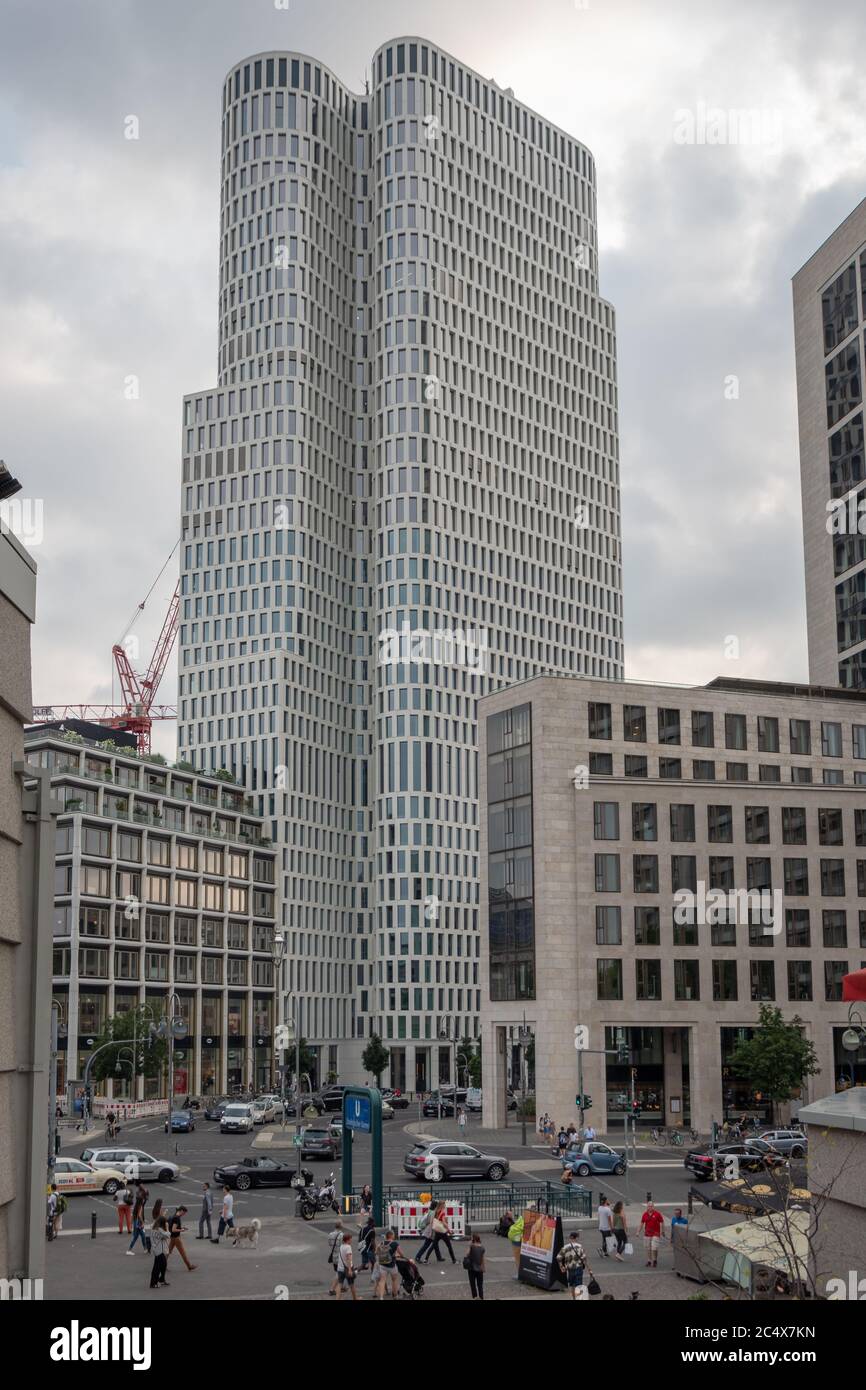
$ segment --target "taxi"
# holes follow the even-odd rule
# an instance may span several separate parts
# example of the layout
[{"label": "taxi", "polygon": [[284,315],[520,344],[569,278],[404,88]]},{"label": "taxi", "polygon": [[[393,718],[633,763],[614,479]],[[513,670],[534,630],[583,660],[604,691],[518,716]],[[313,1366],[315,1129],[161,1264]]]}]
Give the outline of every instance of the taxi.
[{"label": "taxi", "polygon": [[78,1192],[86,1193],[103,1192],[108,1195],[112,1195],[128,1181],[120,1169],[103,1167],[97,1168],[89,1163],[77,1159],[57,1157],[49,1182],[55,1182],[58,1191],[68,1196]]}]

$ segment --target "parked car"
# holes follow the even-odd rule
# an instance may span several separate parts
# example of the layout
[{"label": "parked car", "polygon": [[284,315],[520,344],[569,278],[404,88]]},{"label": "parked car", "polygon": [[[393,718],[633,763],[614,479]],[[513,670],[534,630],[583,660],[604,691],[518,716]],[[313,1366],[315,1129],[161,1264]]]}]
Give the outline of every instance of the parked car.
[{"label": "parked car", "polygon": [[393,1119],[395,1112],[393,1105],[389,1101],[382,1097],[381,1107],[382,1120]]},{"label": "parked car", "polygon": [[569,1168],[574,1175],[581,1176],[610,1173],[620,1176],[625,1173],[627,1166],[627,1159],[625,1154],[600,1141],[587,1141],[569,1147],[561,1160],[562,1169]]},{"label": "parked car", "polygon": [[406,1109],[409,1105],[409,1099],[401,1091],[397,1090],[386,1089],[381,1092],[384,1101],[386,1099],[393,1109]]},{"label": "parked car", "polygon": [[334,1125],[318,1127],[308,1126],[302,1130],[301,1139],[301,1160],[307,1157],[314,1158],[327,1158],[334,1160],[342,1155],[342,1129]]},{"label": "parked car", "polygon": [[272,1093],[268,1093],[257,1098],[258,1100],[266,1102],[273,1108],[274,1114],[273,1118],[277,1119],[282,1118],[284,1111],[283,1101],[279,1095]]},{"label": "parked car", "polygon": [[239,1132],[248,1133],[254,1128],[253,1110],[251,1104],[233,1102],[226,1106],[220,1119],[220,1133]]},{"label": "parked car", "polygon": [[[735,1177],[739,1172],[756,1173],[777,1169],[785,1165],[787,1159],[768,1144],[759,1140],[753,1140],[713,1146],[708,1145],[690,1150],[684,1158],[684,1165],[700,1180],[705,1181],[722,1179],[730,1173]],[[725,1161],[730,1158],[736,1159],[736,1163],[729,1166]]]},{"label": "parked car", "polygon": [[[192,1132],[195,1128],[194,1112],[191,1110],[184,1109],[182,1110],[173,1110],[171,1114],[171,1132]],[[164,1122],[164,1132],[169,1133],[169,1122],[167,1118]]]},{"label": "parked car", "polygon": [[324,1087],[315,1099],[322,1105],[320,1111],[342,1112],[345,1086],[336,1084]]},{"label": "parked car", "polygon": [[452,1099],[443,1097],[440,1102],[440,1096],[438,1092],[434,1092],[423,1102],[422,1111],[422,1116],[436,1118],[440,1115],[445,1118],[454,1117],[454,1107]]},{"label": "parked car", "polygon": [[180,1169],[176,1163],[155,1158],[144,1151],[125,1146],[114,1145],[109,1147],[87,1148],[80,1155],[82,1161],[88,1163],[94,1167],[122,1171],[128,1180],[148,1179],[164,1182],[172,1181],[178,1177]]},{"label": "parked car", "polygon": [[242,1159],[241,1163],[217,1166],[213,1172],[214,1180],[219,1184],[224,1184],[242,1191],[252,1188],[265,1187],[291,1186],[295,1184],[297,1173],[297,1162],[293,1154],[284,1160],[279,1160],[263,1155],[256,1155]]},{"label": "parked car", "polygon": [[275,1108],[272,1102],[266,1098],[258,1098],[252,1102],[252,1107],[254,1122],[262,1125],[273,1120],[275,1116]]},{"label": "parked car", "polygon": [[509,1172],[509,1161],[501,1156],[483,1152],[470,1145],[454,1141],[418,1141],[404,1157],[403,1169],[413,1177],[430,1182],[438,1182],[454,1177],[464,1178],[478,1177],[498,1182]]},{"label": "parked car", "polygon": [[213,1098],[208,1102],[204,1111],[204,1118],[208,1120],[220,1120],[227,1105],[232,1103],[231,1098],[223,1096],[224,1097]]},{"label": "parked car", "polygon": [[77,1192],[103,1192],[111,1196],[128,1181],[125,1174],[118,1169],[105,1167],[97,1168],[89,1163],[74,1159],[56,1158],[51,1181],[55,1183],[59,1191],[67,1195]]},{"label": "parked car", "polygon": [[760,1134],[759,1138],[770,1145],[779,1152],[792,1158],[804,1158],[808,1151],[808,1140],[806,1135],[802,1130],[791,1128],[765,1131]]},{"label": "parked car", "polygon": [[482,1111],[483,1099],[483,1094],[481,1088],[468,1088],[466,1095],[466,1100],[465,1104],[467,1110],[474,1113]]}]

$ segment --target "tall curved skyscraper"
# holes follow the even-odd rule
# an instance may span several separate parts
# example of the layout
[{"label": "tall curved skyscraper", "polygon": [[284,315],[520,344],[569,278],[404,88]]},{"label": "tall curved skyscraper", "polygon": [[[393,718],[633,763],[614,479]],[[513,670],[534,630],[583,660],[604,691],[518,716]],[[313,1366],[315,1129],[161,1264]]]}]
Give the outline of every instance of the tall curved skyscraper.
[{"label": "tall curved skyscraper", "polygon": [[[362,1079],[360,1052],[375,1031],[392,1050],[391,1085],[426,1090],[451,1073],[453,1038],[477,1035],[479,1009],[476,700],[483,692],[545,672],[617,678],[622,676],[620,517],[614,312],[598,294],[595,167],[587,148],[423,38],[391,40],[374,54],[368,93],[355,95],[315,59],[294,53],[262,53],[233,66],[222,87],[219,385],[184,398],[179,754],[205,770],[226,767],[246,784],[281,845],[282,926],[288,943],[283,986],[304,1037],[319,1049],[318,1078]],[[532,894],[532,882],[512,885],[515,898]]]}]

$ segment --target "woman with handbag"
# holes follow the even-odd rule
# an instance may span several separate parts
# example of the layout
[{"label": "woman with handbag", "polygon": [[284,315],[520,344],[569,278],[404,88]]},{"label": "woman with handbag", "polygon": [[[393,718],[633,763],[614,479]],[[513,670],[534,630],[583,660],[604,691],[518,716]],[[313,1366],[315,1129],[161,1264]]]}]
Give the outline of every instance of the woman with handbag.
[{"label": "woman with handbag", "polygon": [[[444,1243],[450,1255],[452,1264],[456,1264],[456,1259],[451,1241],[451,1236],[445,1213],[445,1203],[439,1203],[434,1214],[431,1230],[433,1241],[433,1252],[439,1262],[442,1258],[439,1252],[439,1243]],[[426,1263],[430,1257],[428,1252]]]}]

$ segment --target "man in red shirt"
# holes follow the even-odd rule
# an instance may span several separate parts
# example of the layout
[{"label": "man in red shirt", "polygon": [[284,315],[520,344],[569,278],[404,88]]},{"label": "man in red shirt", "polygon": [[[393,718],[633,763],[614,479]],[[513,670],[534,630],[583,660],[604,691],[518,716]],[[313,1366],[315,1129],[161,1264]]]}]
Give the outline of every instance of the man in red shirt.
[{"label": "man in red shirt", "polygon": [[649,1200],[640,1221],[640,1225],[643,1229],[645,1248],[647,1256],[646,1267],[657,1267],[659,1241],[662,1237],[662,1229],[664,1222],[664,1217],[654,1206],[653,1202]]}]

